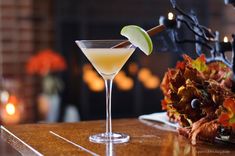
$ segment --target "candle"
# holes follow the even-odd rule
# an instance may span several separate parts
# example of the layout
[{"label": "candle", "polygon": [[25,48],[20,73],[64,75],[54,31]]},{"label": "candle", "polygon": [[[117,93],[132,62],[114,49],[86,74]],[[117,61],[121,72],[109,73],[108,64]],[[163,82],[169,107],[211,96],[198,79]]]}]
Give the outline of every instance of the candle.
[{"label": "candle", "polygon": [[159,24],[164,25],[168,28],[174,28],[177,24],[177,22],[175,18],[174,19],[174,14],[171,12],[168,13],[168,18],[164,17],[165,16],[160,16],[159,20]]},{"label": "candle", "polygon": [[20,102],[16,96],[12,95],[10,95],[8,100],[4,105],[3,103],[0,111],[0,117],[3,123],[6,124],[15,124],[20,122],[21,116],[21,112],[20,105],[19,107]]},{"label": "candle", "polygon": [[228,37],[226,35],[223,40],[226,44],[228,41]]},{"label": "candle", "polygon": [[168,13],[168,18],[169,20],[173,20],[174,18],[174,14],[171,12]]},{"label": "candle", "polygon": [[11,116],[15,114],[16,111],[15,106],[15,105],[11,103],[7,103],[5,107],[6,111],[7,114]]},{"label": "candle", "polygon": [[222,43],[221,41],[219,45],[221,46],[219,46],[220,48],[219,47],[220,52],[231,51],[232,50],[232,46],[230,42],[229,41],[227,36],[225,36]]}]

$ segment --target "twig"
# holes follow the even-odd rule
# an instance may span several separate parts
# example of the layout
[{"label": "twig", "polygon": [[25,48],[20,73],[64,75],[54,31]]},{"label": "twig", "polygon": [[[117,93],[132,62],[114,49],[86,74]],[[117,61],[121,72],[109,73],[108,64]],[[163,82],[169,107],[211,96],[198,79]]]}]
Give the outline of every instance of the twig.
[{"label": "twig", "polygon": [[[165,30],[167,28],[163,25],[159,25],[157,26],[152,28],[147,31],[147,34],[148,32],[149,36],[153,36],[157,34],[158,33],[159,33]],[[127,40],[125,41],[124,41],[112,47],[113,48],[121,48],[126,46],[130,44],[131,43]]]}]

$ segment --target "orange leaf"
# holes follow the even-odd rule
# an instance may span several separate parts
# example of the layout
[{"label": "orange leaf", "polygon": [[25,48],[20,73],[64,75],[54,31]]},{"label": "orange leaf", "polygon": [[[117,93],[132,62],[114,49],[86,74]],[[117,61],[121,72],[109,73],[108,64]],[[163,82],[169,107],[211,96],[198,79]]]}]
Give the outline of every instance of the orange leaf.
[{"label": "orange leaf", "polygon": [[229,115],[227,113],[223,113],[219,116],[218,121],[224,126],[228,126],[229,124]]},{"label": "orange leaf", "polygon": [[226,98],[223,104],[224,107],[230,111],[230,113],[235,114],[235,100],[231,98],[228,98],[227,100]]},{"label": "orange leaf", "polygon": [[165,110],[167,109],[167,103],[165,99],[164,99],[162,100],[161,101],[162,109]]},{"label": "orange leaf", "polygon": [[181,61],[178,61],[176,65],[177,70],[178,69],[182,69],[181,70],[185,69],[185,62]]}]

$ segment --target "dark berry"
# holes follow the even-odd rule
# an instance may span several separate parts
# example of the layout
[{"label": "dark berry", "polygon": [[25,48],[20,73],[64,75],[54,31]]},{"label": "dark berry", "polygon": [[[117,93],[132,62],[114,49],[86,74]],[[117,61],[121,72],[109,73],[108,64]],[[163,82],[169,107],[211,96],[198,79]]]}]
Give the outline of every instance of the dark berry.
[{"label": "dark berry", "polygon": [[194,109],[199,108],[201,104],[201,102],[197,99],[193,99],[191,102],[191,107]]}]

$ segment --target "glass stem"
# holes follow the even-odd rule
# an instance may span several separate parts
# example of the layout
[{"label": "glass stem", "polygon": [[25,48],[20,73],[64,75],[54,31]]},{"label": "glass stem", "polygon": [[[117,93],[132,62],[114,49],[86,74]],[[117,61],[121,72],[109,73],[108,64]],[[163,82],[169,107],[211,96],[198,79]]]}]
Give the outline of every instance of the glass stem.
[{"label": "glass stem", "polygon": [[112,127],[111,114],[111,99],[112,87],[113,79],[105,79],[106,95],[106,134],[111,135],[112,131]]}]

